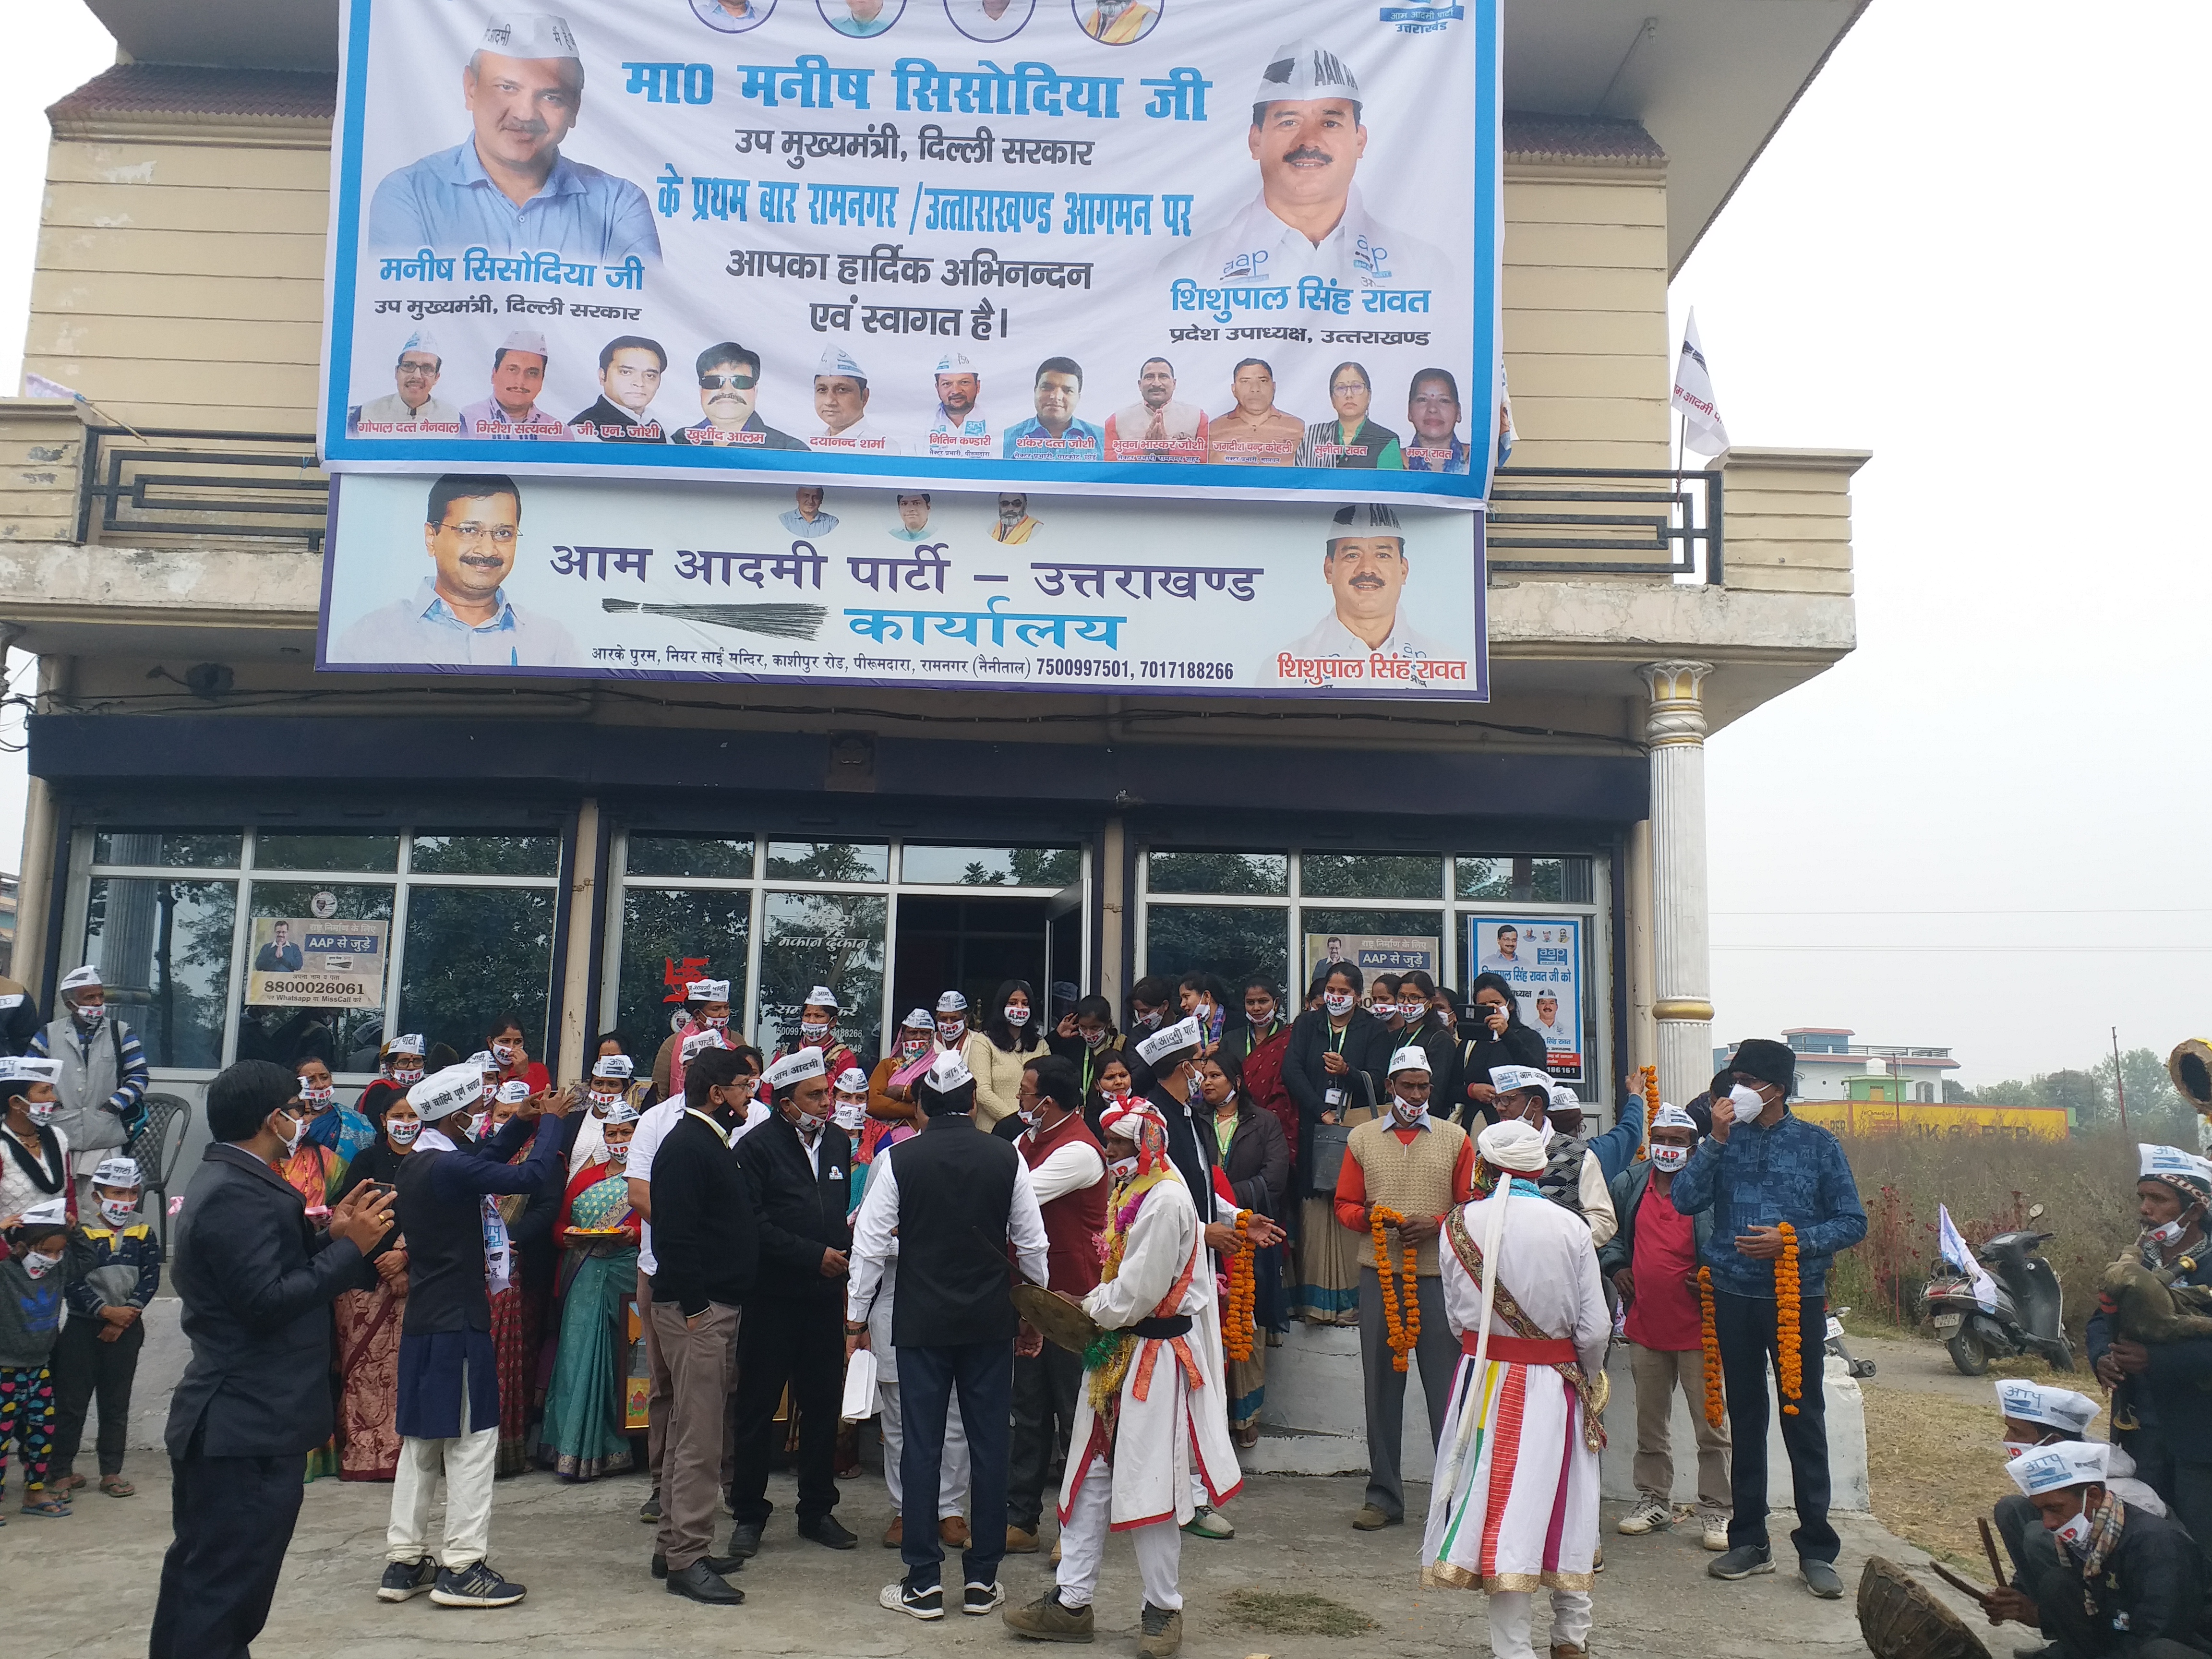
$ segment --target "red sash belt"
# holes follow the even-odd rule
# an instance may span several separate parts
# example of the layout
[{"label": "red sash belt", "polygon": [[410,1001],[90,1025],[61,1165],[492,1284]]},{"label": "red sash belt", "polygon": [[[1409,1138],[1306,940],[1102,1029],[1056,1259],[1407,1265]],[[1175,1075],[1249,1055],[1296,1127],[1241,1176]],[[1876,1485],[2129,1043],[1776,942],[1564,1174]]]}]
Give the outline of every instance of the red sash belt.
[{"label": "red sash belt", "polygon": [[[1493,1332],[1487,1348],[1487,1358],[1501,1363],[1533,1365],[1578,1364],[1579,1353],[1571,1339],[1531,1339]],[[1472,1357],[1477,1351],[1477,1333],[1469,1330],[1460,1338],[1463,1354]]]}]

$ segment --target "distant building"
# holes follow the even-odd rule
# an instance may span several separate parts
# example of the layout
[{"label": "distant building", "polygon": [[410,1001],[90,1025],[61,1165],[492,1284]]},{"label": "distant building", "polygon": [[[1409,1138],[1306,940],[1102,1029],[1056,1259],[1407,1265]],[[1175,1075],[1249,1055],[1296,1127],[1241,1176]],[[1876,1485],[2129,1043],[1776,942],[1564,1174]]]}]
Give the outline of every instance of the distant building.
[{"label": "distant building", "polygon": [[[1960,1066],[1948,1047],[1853,1042],[1854,1032],[1846,1028],[1790,1028],[1781,1035],[1796,1055],[1797,1100],[1807,1102],[1858,1100],[1920,1103],[1941,1103],[1944,1075]],[[1715,1069],[1725,1062],[1730,1048],[1715,1048]]]},{"label": "distant building", "polygon": [[18,902],[19,877],[14,872],[0,872],[0,975],[11,974]]}]

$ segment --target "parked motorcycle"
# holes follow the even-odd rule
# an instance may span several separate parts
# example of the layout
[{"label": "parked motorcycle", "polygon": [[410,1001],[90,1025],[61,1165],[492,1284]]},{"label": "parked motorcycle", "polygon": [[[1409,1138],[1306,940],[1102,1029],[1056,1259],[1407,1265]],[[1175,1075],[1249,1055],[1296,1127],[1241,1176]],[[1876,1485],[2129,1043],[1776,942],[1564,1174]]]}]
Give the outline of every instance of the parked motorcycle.
[{"label": "parked motorcycle", "polygon": [[1842,1317],[1851,1310],[1847,1308],[1830,1310],[1826,1324],[1825,1352],[1845,1361],[1848,1375],[1854,1378],[1870,1377],[1876,1374],[1877,1365],[1874,1360],[1858,1358],[1850,1354],[1845,1343]]},{"label": "parked motorcycle", "polygon": [[[2054,1234],[2023,1229],[1995,1236],[1978,1252],[1989,1273],[1995,1306],[1983,1307],[1973,1280],[1946,1265],[1944,1276],[1930,1279],[1924,1293],[1925,1310],[1938,1335],[1945,1340],[1957,1370],[1969,1377],[1984,1375],[1991,1358],[2036,1353],[2057,1370],[2073,1371],[2075,1361],[2063,1327],[2061,1285],[2057,1273],[2038,1251]],[[2031,1222],[2040,1218],[2045,1207],[2038,1203],[2027,1212]]]}]

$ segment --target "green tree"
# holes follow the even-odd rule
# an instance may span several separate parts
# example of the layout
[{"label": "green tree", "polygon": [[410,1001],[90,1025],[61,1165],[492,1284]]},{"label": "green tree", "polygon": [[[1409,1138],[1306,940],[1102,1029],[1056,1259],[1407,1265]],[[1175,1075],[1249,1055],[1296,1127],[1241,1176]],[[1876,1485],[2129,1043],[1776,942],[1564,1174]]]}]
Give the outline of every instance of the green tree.
[{"label": "green tree", "polygon": [[[2114,1093],[2115,1072],[2124,1092],[2130,1129],[2172,1136],[2193,1131],[2194,1111],[2173,1087],[2162,1057],[2146,1047],[2124,1051],[2117,1066],[2110,1055],[2100,1061],[2094,1073],[2099,1086],[2108,1097]],[[2112,1115],[2117,1121],[2116,1104]]]}]

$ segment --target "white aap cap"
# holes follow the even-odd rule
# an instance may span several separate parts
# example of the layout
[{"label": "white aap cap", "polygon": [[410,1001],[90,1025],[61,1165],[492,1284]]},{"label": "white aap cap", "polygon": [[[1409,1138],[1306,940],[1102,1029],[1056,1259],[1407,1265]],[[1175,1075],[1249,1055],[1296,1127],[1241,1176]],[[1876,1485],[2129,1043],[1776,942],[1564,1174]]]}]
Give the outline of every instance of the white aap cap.
[{"label": "white aap cap", "polygon": [[975,364],[966,355],[957,352],[947,352],[936,362],[933,373],[939,375],[950,374],[973,374],[977,372]]},{"label": "white aap cap", "polygon": [[135,1188],[143,1184],[143,1175],[139,1165],[134,1158],[118,1155],[102,1159],[94,1170],[93,1179],[96,1185],[122,1188]]},{"label": "white aap cap", "polygon": [[1431,1063],[1425,1048],[1417,1044],[1407,1044],[1393,1054],[1389,1062],[1388,1074],[1394,1076],[1403,1072],[1418,1072],[1425,1075],[1431,1073]]},{"label": "white aap cap", "polygon": [[929,1068],[926,1079],[931,1088],[940,1094],[947,1094],[973,1081],[973,1075],[959,1053],[948,1049],[939,1054]]},{"label": "white aap cap", "polygon": [[834,1080],[834,1088],[840,1094],[866,1094],[869,1086],[868,1076],[857,1066],[848,1066]]},{"label": "white aap cap", "polygon": [[2154,1179],[2169,1184],[2189,1188],[2199,1199],[2212,1195],[2212,1162],[2176,1146],[2138,1143],[2139,1179]]},{"label": "white aap cap", "polygon": [[947,990],[941,994],[936,1004],[936,1012],[939,1014],[965,1014],[969,1005],[964,995],[956,990]]},{"label": "white aap cap", "polygon": [[1532,1067],[1517,1065],[1508,1065],[1492,1067],[1489,1074],[1494,1089],[1501,1092],[1526,1089],[1540,1089],[1549,1095],[1552,1085],[1547,1073]]},{"label": "white aap cap", "polygon": [[1252,102],[1260,106],[1279,100],[1305,101],[1339,96],[1358,101],[1361,95],[1356,76],[1348,64],[1310,39],[1299,39],[1278,46],[1271,54],[1255,88]]},{"label": "white aap cap", "polygon": [[510,332],[502,343],[501,349],[504,351],[516,351],[537,355],[542,357],[550,356],[550,352],[545,335],[538,330],[519,329]]},{"label": "white aap cap", "polygon": [[2007,1378],[1995,1383],[2002,1414],[2008,1418],[2047,1425],[2066,1432],[2083,1433],[2100,1410],[2097,1403],[2078,1392]]},{"label": "white aap cap", "polygon": [[63,1195],[28,1206],[20,1213],[19,1223],[23,1225],[60,1226],[67,1224],[67,1196]]},{"label": "white aap cap", "polygon": [[527,1081],[521,1079],[513,1079],[501,1083],[496,1091],[495,1099],[500,1103],[520,1104],[531,1098],[532,1090]]},{"label": "white aap cap", "polygon": [[1545,1137],[1534,1126],[1521,1119],[1507,1119],[1487,1126],[1477,1138],[1477,1151],[1492,1167],[1522,1173],[1533,1173],[1542,1170],[1547,1161]]},{"label": "white aap cap", "polygon": [[416,1083],[407,1092],[406,1099],[423,1121],[433,1123],[477,1103],[483,1096],[482,1068],[472,1060],[445,1068]]},{"label": "white aap cap", "polygon": [[410,351],[424,352],[438,357],[442,361],[442,352],[435,335],[426,328],[411,332],[399,348],[400,356]]},{"label": "white aap cap", "polygon": [[817,985],[811,988],[805,1000],[805,1006],[826,1007],[833,1012],[841,1012],[841,1006],[834,991],[826,986]]},{"label": "white aap cap", "polygon": [[1148,1065],[1156,1065],[1158,1060],[1184,1049],[1200,1048],[1204,1039],[1195,1018],[1186,1018],[1152,1034],[1138,1043],[1139,1056]]},{"label": "white aap cap", "polygon": [[1571,1087],[1563,1084],[1551,1085],[1550,1110],[1579,1109],[1581,1104],[1578,1095]]},{"label": "white aap cap", "polygon": [[0,1082],[33,1084],[38,1083],[55,1083],[58,1077],[60,1063],[58,1060],[46,1057],[22,1055],[0,1058]]},{"label": "white aap cap", "polygon": [[592,1079],[621,1081],[630,1079],[634,1073],[633,1062],[626,1054],[600,1055],[594,1062],[592,1073]]},{"label": "white aap cap", "polygon": [[901,1030],[917,1030],[926,1031],[933,1030],[933,1019],[929,1011],[917,1006],[908,1013],[901,1023]]},{"label": "white aap cap", "polygon": [[722,979],[702,979],[687,983],[684,988],[686,1000],[695,1002],[728,1002],[731,999],[729,981]]},{"label": "white aap cap", "polygon": [[2085,1441],[2063,1442],[2034,1449],[2007,1462],[2006,1471],[2023,1494],[2032,1498],[2044,1492],[2106,1480],[2111,1447],[2106,1442]]},{"label": "white aap cap", "polygon": [[410,1054],[420,1056],[427,1053],[425,1037],[419,1034],[404,1034],[392,1038],[387,1046],[387,1053],[392,1054]]},{"label": "white aap cap", "polygon": [[102,981],[97,969],[89,963],[70,970],[60,981],[58,989],[64,994],[77,990],[102,988]]},{"label": "white aap cap", "polygon": [[687,1035],[680,1044],[680,1060],[687,1067],[699,1053],[708,1048],[726,1048],[730,1046],[722,1030],[713,1028]]},{"label": "white aap cap", "polygon": [[866,373],[844,347],[834,343],[825,348],[820,357],[815,372],[817,376],[843,376],[854,379],[866,384],[868,378]]},{"label": "white aap cap", "polygon": [[1649,1127],[1655,1129],[1662,1127],[1697,1130],[1698,1126],[1694,1118],[1684,1109],[1670,1103],[1662,1103],[1652,1118]]},{"label": "white aap cap", "polygon": [[497,1071],[501,1069],[500,1063],[489,1049],[480,1049],[471,1055],[465,1063],[480,1071]]},{"label": "white aap cap", "polygon": [[601,1124],[611,1127],[635,1123],[641,1115],[626,1098],[611,1103],[599,1115]]},{"label": "white aap cap", "polygon": [[825,1059],[820,1049],[807,1046],[782,1056],[769,1063],[763,1078],[770,1087],[779,1091],[808,1079],[826,1075]]},{"label": "white aap cap", "polygon": [[528,13],[494,13],[488,18],[481,49],[507,57],[523,59],[567,58],[581,60],[577,44],[567,21],[556,15]]}]

